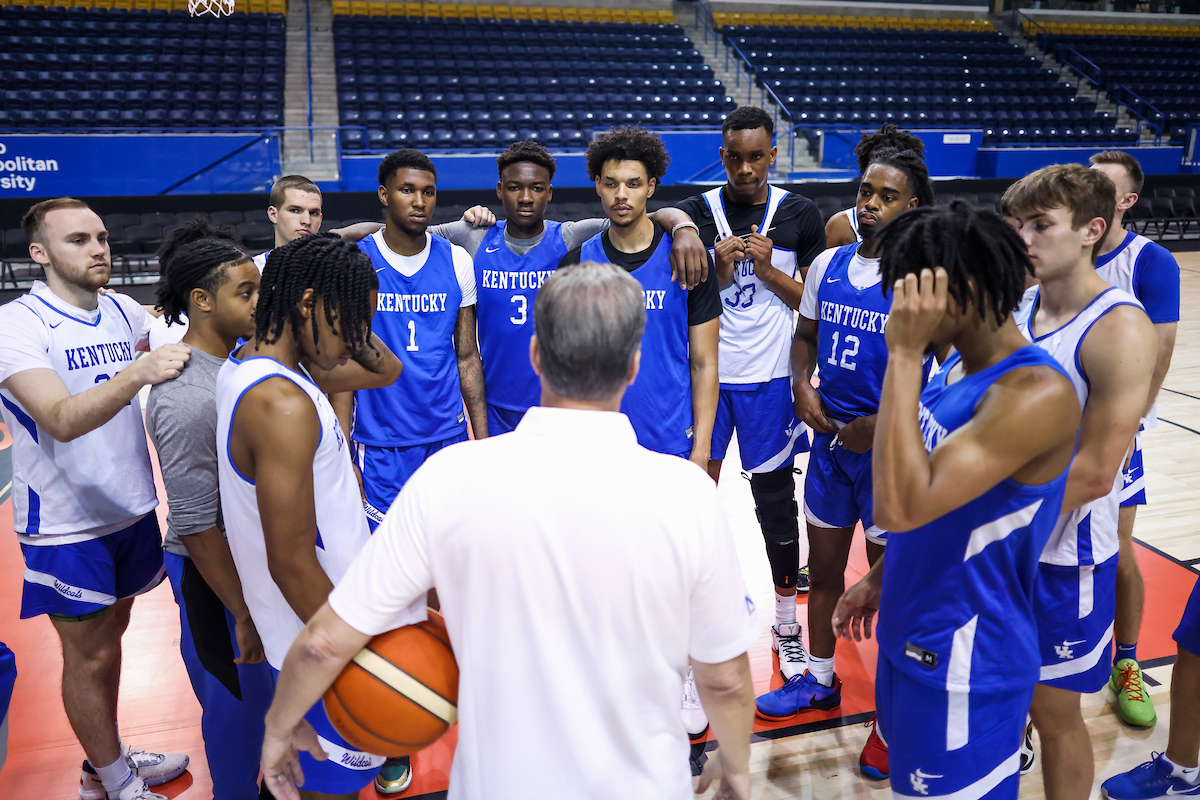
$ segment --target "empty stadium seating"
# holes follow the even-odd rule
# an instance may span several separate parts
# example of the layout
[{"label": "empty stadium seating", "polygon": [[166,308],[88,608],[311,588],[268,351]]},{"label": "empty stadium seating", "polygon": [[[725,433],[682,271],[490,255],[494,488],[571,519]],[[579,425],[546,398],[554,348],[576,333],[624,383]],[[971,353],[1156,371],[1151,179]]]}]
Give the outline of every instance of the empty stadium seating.
[{"label": "empty stadium seating", "polygon": [[[457,15],[441,15],[446,6],[394,3],[335,3],[334,34],[341,123],[343,148],[348,151],[375,151],[407,146],[443,148],[497,148],[520,139],[537,139],[552,147],[577,147],[589,140],[593,127],[632,122],[654,125],[718,125],[735,104],[679,27],[656,13],[482,6],[449,6]],[[411,12],[426,8],[428,16],[377,13],[402,9]],[[498,16],[497,8],[515,16]]]},{"label": "empty stadium seating", "polygon": [[246,6],[273,10],[238,11],[226,18],[190,18],[183,0],[139,0],[133,9],[128,0],[95,0],[115,7],[7,6],[0,8],[0,128],[21,131],[109,128],[132,129],[259,129],[282,124],[285,24],[282,0],[252,0]]}]

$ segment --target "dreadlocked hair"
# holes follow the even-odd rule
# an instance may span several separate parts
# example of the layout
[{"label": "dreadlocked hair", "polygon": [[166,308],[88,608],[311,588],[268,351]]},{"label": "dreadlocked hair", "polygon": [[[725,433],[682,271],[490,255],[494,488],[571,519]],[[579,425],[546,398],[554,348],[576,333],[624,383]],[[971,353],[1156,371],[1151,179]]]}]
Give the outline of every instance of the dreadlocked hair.
[{"label": "dreadlocked hair", "polygon": [[923,141],[909,132],[900,130],[896,125],[887,122],[878,131],[863,135],[853,151],[856,157],[860,174],[865,172],[872,159],[873,153],[877,150],[885,147],[900,150],[912,150],[923,159],[924,155],[924,146]]},{"label": "dreadlocked hair", "polygon": [[913,195],[918,199],[919,206],[932,206],[935,200],[933,186],[923,156],[912,150],[898,150],[894,148],[881,148],[874,151],[867,167],[877,164],[893,167],[905,174]]},{"label": "dreadlocked hair", "polygon": [[172,230],[156,253],[160,264],[160,279],[156,287],[156,307],[162,311],[164,319],[171,324],[179,324],[188,310],[191,292],[197,287],[213,294],[226,281],[227,268],[250,259],[239,236],[230,227],[213,225],[202,215]]},{"label": "dreadlocked hair", "polygon": [[[256,314],[256,340],[268,344],[277,341],[287,323],[291,325],[293,336],[300,340],[302,321],[298,308],[305,291],[312,288],[315,299],[323,299],[325,320],[338,332],[353,353],[358,353],[369,339],[372,313],[371,293],[378,288],[378,280],[370,259],[357,245],[329,232],[302,237],[271,251],[263,274]],[[314,345],[319,353],[317,317],[312,316],[312,336]]]},{"label": "dreadlocked hair", "polygon": [[974,299],[980,318],[986,319],[989,311],[998,324],[1002,324],[1018,306],[1026,287],[1026,278],[1034,273],[1024,243],[1013,227],[994,211],[974,209],[964,201],[956,200],[945,206],[922,206],[897,216],[876,235],[881,242],[880,268],[884,290],[889,291],[896,281],[910,274],[919,274],[922,269],[945,268],[949,279],[948,292],[962,306]]}]

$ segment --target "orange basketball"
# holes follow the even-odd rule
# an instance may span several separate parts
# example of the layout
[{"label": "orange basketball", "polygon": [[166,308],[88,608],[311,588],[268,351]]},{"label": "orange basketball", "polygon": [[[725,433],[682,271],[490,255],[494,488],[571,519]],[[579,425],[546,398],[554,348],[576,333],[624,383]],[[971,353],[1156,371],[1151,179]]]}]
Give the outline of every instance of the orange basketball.
[{"label": "orange basketball", "polygon": [[393,630],[373,638],[344,669],[323,697],[325,711],[338,732],[350,743],[363,752],[388,757],[411,755],[439,739],[456,720],[459,671],[451,647],[445,623],[440,614],[431,610],[427,621]]}]

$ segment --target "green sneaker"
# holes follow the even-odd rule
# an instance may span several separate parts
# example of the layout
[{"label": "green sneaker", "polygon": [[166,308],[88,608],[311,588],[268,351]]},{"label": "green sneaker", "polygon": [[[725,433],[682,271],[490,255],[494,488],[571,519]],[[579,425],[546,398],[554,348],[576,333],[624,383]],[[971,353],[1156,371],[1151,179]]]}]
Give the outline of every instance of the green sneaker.
[{"label": "green sneaker", "polygon": [[410,786],[413,776],[409,756],[386,760],[374,782],[377,793],[385,795],[391,795],[401,793]]},{"label": "green sneaker", "polygon": [[1149,728],[1155,726],[1157,718],[1153,703],[1145,689],[1139,664],[1132,659],[1121,659],[1113,667],[1109,685],[1116,696],[1116,708],[1117,716],[1128,725],[1140,728]]},{"label": "green sneaker", "polygon": [[800,567],[798,577],[796,588],[798,594],[807,594],[810,590],[810,585],[809,566],[805,565]]}]

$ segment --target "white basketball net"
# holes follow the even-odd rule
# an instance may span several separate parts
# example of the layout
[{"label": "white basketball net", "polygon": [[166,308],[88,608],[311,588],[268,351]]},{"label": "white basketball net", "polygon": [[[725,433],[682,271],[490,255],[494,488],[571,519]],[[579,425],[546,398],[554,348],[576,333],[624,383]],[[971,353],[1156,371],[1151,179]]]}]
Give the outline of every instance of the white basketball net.
[{"label": "white basketball net", "polygon": [[189,12],[192,16],[197,16],[208,14],[217,17],[229,15],[234,11],[235,0],[189,0],[188,4]]}]

